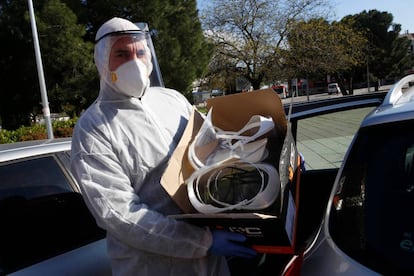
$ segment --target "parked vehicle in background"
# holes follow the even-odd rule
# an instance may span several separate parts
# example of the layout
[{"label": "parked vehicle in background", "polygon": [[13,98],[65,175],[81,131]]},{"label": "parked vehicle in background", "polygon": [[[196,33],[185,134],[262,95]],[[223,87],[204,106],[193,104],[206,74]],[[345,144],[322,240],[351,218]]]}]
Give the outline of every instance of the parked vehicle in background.
[{"label": "parked vehicle in background", "polygon": [[0,275],[111,275],[110,263],[106,251],[105,232],[97,226],[84,202],[78,186],[69,172],[70,139],[58,139],[54,140],[41,140],[0,145],[0,218],[1,222],[0,233]]},{"label": "parked vehicle in background", "polygon": [[333,94],[337,94],[341,92],[340,88],[338,84],[339,83],[332,83],[328,84],[328,93],[329,95]]},{"label": "parked vehicle in background", "polygon": [[[414,206],[414,87],[407,87],[408,82],[414,82],[414,75],[409,75],[400,80],[388,93],[382,104],[368,115],[363,121],[350,147],[340,168],[330,195],[323,222],[315,238],[310,240],[309,245],[304,253],[301,275],[414,275],[414,221],[411,217]],[[300,265],[302,258],[294,258],[287,270]]]},{"label": "parked vehicle in background", "polygon": [[219,89],[213,89],[211,92],[211,97],[223,96],[224,95],[223,90]]},{"label": "parked vehicle in background", "polygon": [[281,84],[279,85],[274,85],[271,87],[282,99],[285,98],[289,97],[289,94],[287,85]]}]

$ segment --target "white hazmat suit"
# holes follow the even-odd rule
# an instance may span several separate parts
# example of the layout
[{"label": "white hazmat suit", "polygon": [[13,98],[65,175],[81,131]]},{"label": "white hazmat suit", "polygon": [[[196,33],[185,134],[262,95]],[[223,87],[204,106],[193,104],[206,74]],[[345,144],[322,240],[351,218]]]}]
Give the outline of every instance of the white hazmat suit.
[{"label": "white hazmat suit", "polygon": [[[149,83],[144,83],[143,96],[136,97],[123,93],[111,80],[111,72],[109,68],[109,53],[120,33],[128,33],[140,31],[135,25],[126,20],[114,18],[103,25],[97,34],[97,39],[101,38],[95,46],[95,60],[101,79],[101,88],[96,102],[88,108],[78,121],[73,134],[71,169],[74,176],[80,185],[84,198],[98,225],[107,231],[107,245],[114,275],[230,275],[224,257],[214,256],[207,253],[212,243],[212,233],[206,228],[202,228],[169,218],[166,215],[179,213],[180,210],[160,185],[160,180],[169,158],[181,137],[192,108],[186,99],[177,91],[159,87],[149,87]],[[148,52],[149,63],[146,63],[148,75],[152,69]]]}]

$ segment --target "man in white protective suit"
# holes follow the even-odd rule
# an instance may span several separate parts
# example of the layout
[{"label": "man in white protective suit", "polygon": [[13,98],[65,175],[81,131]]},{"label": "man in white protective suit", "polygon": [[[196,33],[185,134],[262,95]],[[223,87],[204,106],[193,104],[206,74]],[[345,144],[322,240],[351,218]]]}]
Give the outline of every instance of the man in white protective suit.
[{"label": "man in white protective suit", "polygon": [[250,258],[257,254],[254,250],[243,244],[245,236],[235,233],[199,227],[167,217],[181,212],[160,184],[160,179],[170,157],[181,137],[191,112],[192,107],[183,95],[174,90],[160,87],[150,87],[149,77],[152,70],[151,55],[145,39],[145,33],[130,21],[119,18],[113,18],[102,25],[97,33],[94,60],[100,75],[100,90],[98,98],[82,115],[75,128],[72,141],[71,171],[79,184],[88,207],[99,225],[107,231],[107,247],[114,275],[230,275],[225,257],[235,257]]}]

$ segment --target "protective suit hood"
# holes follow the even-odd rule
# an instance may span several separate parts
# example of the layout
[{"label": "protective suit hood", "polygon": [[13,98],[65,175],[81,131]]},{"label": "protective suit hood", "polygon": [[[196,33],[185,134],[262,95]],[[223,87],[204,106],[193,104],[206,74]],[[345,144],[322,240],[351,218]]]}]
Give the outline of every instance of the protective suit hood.
[{"label": "protective suit hood", "polygon": [[97,32],[95,39],[95,43],[94,61],[100,75],[100,99],[110,92],[114,92],[121,93],[127,96],[135,96],[124,91],[114,83],[114,72],[109,69],[110,53],[115,42],[122,37],[129,36],[133,37],[137,40],[142,40],[145,48],[145,61],[146,59],[144,70],[146,69],[143,86],[143,92],[139,95],[139,99],[145,91],[150,85],[149,76],[153,68],[151,60],[151,52],[146,42],[144,31],[130,21],[120,18],[115,17],[102,25]]}]

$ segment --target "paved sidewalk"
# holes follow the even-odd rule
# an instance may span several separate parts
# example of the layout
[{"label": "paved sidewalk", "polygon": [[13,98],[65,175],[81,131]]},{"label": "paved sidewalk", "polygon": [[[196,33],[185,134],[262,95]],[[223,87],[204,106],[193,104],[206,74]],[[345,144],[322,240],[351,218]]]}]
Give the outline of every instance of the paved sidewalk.
[{"label": "paved sidewalk", "polygon": [[[372,107],[345,111],[315,117],[299,121],[298,125],[297,142],[298,149],[303,155],[305,159],[307,169],[316,169],[339,168],[356,132],[365,116],[374,108]],[[309,101],[319,100],[328,98],[343,97],[342,94],[334,95],[323,94],[309,95]],[[294,102],[304,102],[308,101],[308,96],[300,96],[293,99]],[[354,95],[368,93],[367,88],[354,90]],[[388,91],[393,85],[381,86],[379,91]],[[282,104],[288,104],[293,100],[290,98],[282,99]],[[374,92],[373,87],[370,92]]]},{"label": "paved sidewalk", "polygon": [[364,117],[374,108],[372,107],[347,111],[319,116],[299,121],[297,137],[297,148],[303,155],[305,159],[306,169],[316,169],[339,168],[347,150]]}]

